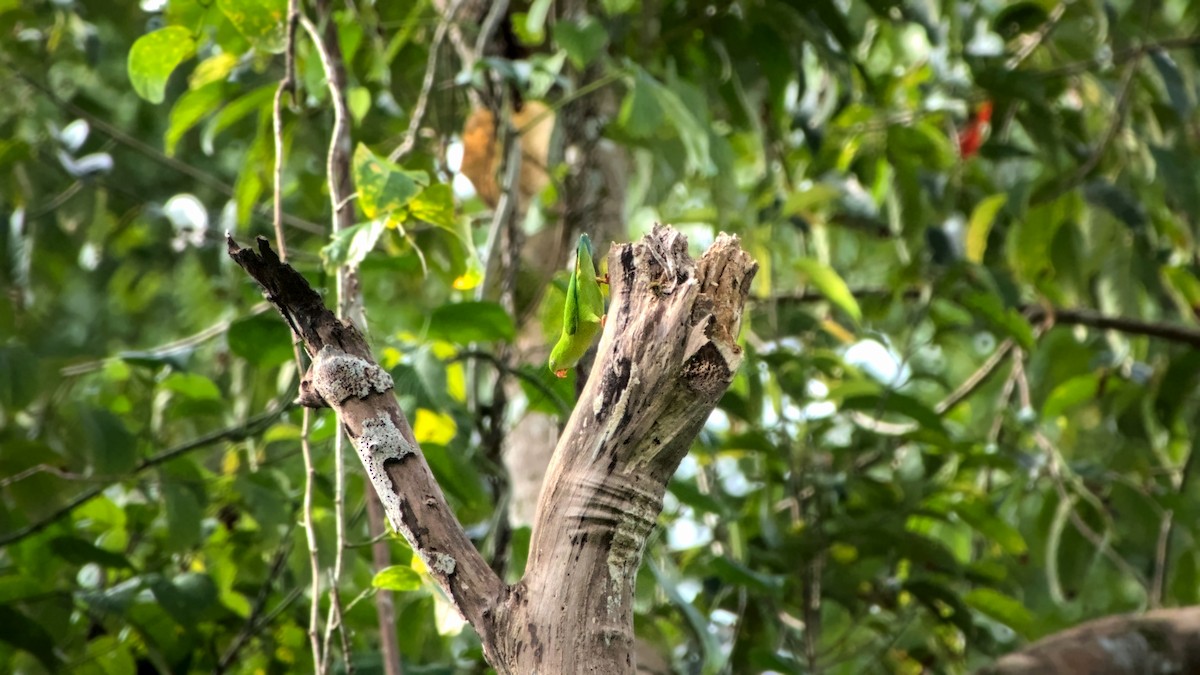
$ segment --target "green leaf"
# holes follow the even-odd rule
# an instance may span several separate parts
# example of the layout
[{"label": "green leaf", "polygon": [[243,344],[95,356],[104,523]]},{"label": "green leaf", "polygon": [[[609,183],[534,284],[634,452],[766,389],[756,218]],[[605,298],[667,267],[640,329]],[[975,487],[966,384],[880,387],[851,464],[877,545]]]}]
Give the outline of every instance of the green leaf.
[{"label": "green leaf", "polygon": [[115,616],[122,616],[132,603],[135,597],[142,588],[144,580],[140,577],[134,577],[109,588],[97,591],[85,591],[78,593],[78,597],[91,609],[100,613]]},{"label": "green leaf", "polygon": [[258,49],[272,53],[279,53],[283,51],[286,34],[285,20],[287,11],[287,0],[218,0],[218,6],[238,31]]},{"label": "green leaf", "polygon": [[1006,308],[999,297],[990,293],[980,292],[974,292],[963,297],[961,305],[973,311],[982,318],[993,328],[1014,339],[1024,349],[1029,350],[1033,348],[1034,341],[1033,330],[1026,319],[1014,308]]},{"label": "green leaf", "polygon": [[385,568],[376,573],[372,580],[372,586],[381,589],[399,592],[405,592],[417,590],[421,587],[422,583],[420,575],[408,565],[393,565]]},{"label": "green leaf", "polygon": [[226,337],[230,350],[236,355],[261,368],[271,368],[291,360],[294,356],[290,331],[282,319],[274,314],[264,313],[237,319],[230,324]]},{"label": "green leaf", "polygon": [[45,594],[49,591],[49,587],[43,582],[37,579],[26,576],[0,575],[0,605],[5,605]]},{"label": "green leaf", "polygon": [[0,408],[13,413],[22,409],[32,402],[39,392],[39,383],[38,360],[31,351],[22,345],[16,343],[0,347]]},{"label": "green leaf", "polygon": [[264,85],[238,98],[225,106],[205,124],[201,134],[201,147],[205,154],[211,155],[215,153],[214,143],[216,136],[224,130],[253,113],[267,110],[272,106],[276,85]]},{"label": "green leaf", "polygon": [[966,256],[969,261],[978,264],[982,263],[993,224],[999,211],[1007,201],[1007,194],[1001,193],[986,198],[979,202],[971,214],[966,235]]},{"label": "green leaf", "polygon": [[565,50],[569,59],[576,68],[583,69],[603,50],[608,40],[607,32],[597,19],[588,14],[574,21],[561,21],[553,25],[554,41]]},{"label": "green leaf", "polygon": [[421,187],[428,185],[428,175],[420,171],[406,171],[394,164],[376,155],[363,144],[358,144],[353,157],[353,173],[360,207],[368,218],[375,219],[389,214],[407,205],[420,191]]},{"label": "green leaf", "polygon": [[200,374],[176,372],[171,374],[159,384],[165,389],[180,394],[189,398],[203,400],[221,400],[223,396],[215,383],[210,379]]},{"label": "green leaf", "polygon": [[1194,105],[1191,90],[1173,57],[1164,49],[1151,49],[1149,53],[1150,58],[1162,79],[1172,106],[1181,120],[1188,120]]},{"label": "green leaf", "polygon": [[687,168],[690,172],[708,175],[711,168],[708,131],[701,125],[692,109],[687,106],[676,92],[655,80],[641,70],[638,75],[646,82],[648,89],[653,95],[663,114],[665,120],[669,120],[673,125],[685,151],[687,162]]},{"label": "green leaf", "polygon": [[1131,228],[1136,229],[1143,228],[1147,222],[1147,216],[1143,207],[1133,196],[1110,182],[1103,180],[1094,180],[1084,185],[1083,190],[1084,197],[1088,202],[1102,207]]},{"label": "green leaf", "polygon": [[785,576],[768,574],[753,570],[748,567],[725,556],[713,558],[711,565],[714,573],[729,584],[747,587],[755,592],[764,594],[768,597],[772,597],[782,592],[786,581]]},{"label": "green leaf", "polygon": [[164,136],[164,151],[169,156],[174,156],[178,143],[186,133],[219,106],[223,99],[225,89],[222,83],[214,83],[197,89],[189,90],[177,99],[170,112],[168,126]]},{"label": "green leaf", "polygon": [[858,324],[862,319],[861,309],[846,283],[832,268],[812,258],[800,258],[793,263],[794,267],[814,285],[821,294],[847,314]]},{"label": "green leaf", "polygon": [[463,345],[475,342],[510,341],[515,337],[515,329],[512,319],[499,304],[488,302],[464,302],[452,304],[443,305],[434,310],[430,318],[428,336],[433,339],[439,339]]},{"label": "green leaf", "polygon": [[972,608],[1006,625],[1024,637],[1030,638],[1034,624],[1033,615],[1021,602],[992,588],[979,587],[970,591],[963,597],[963,601]]},{"label": "green leaf", "polygon": [[534,0],[530,5],[526,16],[524,29],[531,44],[539,44],[544,38],[544,28],[546,19],[550,8],[552,4],[551,0]]},{"label": "green leaf", "polygon": [[82,539],[66,536],[62,536],[52,539],[47,546],[54,554],[73,565],[83,565],[89,563],[95,563],[103,567],[113,569],[132,569],[132,565],[125,556],[120,553],[99,548],[93,544]]},{"label": "green leaf", "polygon": [[832,400],[840,400],[839,408],[845,410],[855,410],[870,414],[889,412],[903,415],[917,422],[921,427],[938,432],[945,432],[941,419],[932,409],[913,397],[893,391],[886,391],[876,394],[850,394],[844,391],[845,387],[840,387],[831,391],[828,397]]},{"label": "green leaf", "polygon": [[339,266],[357,267],[375,247],[379,238],[386,229],[386,223],[380,218],[343,229],[332,235],[330,243],[323,247],[320,254],[326,269],[332,269]]},{"label": "green leaf", "polygon": [[978,532],[990,542],[1000,547],[1006,554],[1017,556],[1024,555],[1028,549],[1023,537],[1017,529],[997,516],[988,504],[978,500],[955,502],[952,508],[961,519]]},{"label": "green leaf", "polygon": [[355,123],[360,123],[370,109],[372,100],[370,90],[365,87],[352,87],[347,94],[347,106]]},{"label": "green leaf", "polygon": [[1095,374],[1089,373],[1082,375],[1076,376],[1056,386],[1047,398],[1043,406],[1042,415],[1043,419],[1050,421],[1081,404],[1096,398],[1100,385],[1099,377]]},{"label": "green leaf", "polygon": [[38,622],[14,608],[0,605],[0,624],[6,628],[0,632],[0,641],[4,641],[16,648],[25,650],[34,655],[49,672],[60,672],[62,665],[55,651],[55,641],[47,630]]},{"label": "green leaf", "polygon": [[80,432],[86,440],[91,466],[96,473],[102,476],[114,476],[122,474],[132,468],[137,460],[137,441],[118,416],[106,409],[81,405],[76,423]]},{"label": "green leaf", "polygon": [[1061,225],[1078,211],[1078,202],[1074,193],[1069,193],[1054,201],[1031,208],[1025,218],[1015,219],[1009,231],[1006,243],[1006,248],[1010,265],[1021,280],[1031,283],[1043,281],[1043,276],[1053,273],[1050,257],[1051,245]]},{"label": "green leaf", "polygon": [[167,26],[139,38],[134,42],[128,57],[127,68],[130,79],[136,93],[144,99],[156,104],[163,102],[166,84],[170,76],[181,63],[195,55],[196,44],[192,37],[191,31],[181,26]]},{"label": "green leaf", "polygon": [[170,477],[165,477],[161,484],[163,497],[166,507],[167,540],[165,544],[166,550],[179,551],[194,545],[200,540],[203,515],[203,508],[192,491],[186,488],[177,480]]},{"label": "green leaf", "polygon": [[622,130],[632,138],[643,139],[652,136],[663,122],[663,113],[651,88],[656,85],[640,72],[633,79],[628,91],[625,96],[617,120]]},{"label": "green leaf", "polygon": [[424,221],[455,233],[458,231],[458,220],[456,215],[452,188],[446,183],[436,183],[426,188],[409,202],[409,211],[413,218]]},{"label": "green leaf", "polygon": [[217,589],[211,578],[204,574],[194,573],[185,573],[170,581],[158,574],[149,575],[146,580],[147,585],[160,606],[181,626],[188,627],[200,620],[204,612],[215,603],[217,596]]}]

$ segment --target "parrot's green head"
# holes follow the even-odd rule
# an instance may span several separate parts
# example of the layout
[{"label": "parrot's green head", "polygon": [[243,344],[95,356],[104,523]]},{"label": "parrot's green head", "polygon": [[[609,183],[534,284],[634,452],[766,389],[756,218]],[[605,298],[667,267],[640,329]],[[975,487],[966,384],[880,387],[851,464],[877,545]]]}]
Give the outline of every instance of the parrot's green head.
[{"label": "parrot's green head", "polygon": [[581,234],[577,248],[577,256],[586,253],[586,255],[589,259],[593,258],[593,248],[588,235],[586,234]]}]

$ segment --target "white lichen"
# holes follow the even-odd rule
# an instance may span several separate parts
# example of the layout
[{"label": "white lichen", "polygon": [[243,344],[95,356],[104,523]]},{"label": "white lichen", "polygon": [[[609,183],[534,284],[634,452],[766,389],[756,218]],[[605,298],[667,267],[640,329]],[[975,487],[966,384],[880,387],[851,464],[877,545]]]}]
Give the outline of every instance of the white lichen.
[{"label": "white lichen", "polygon": [[354,443],[364,467],[384,506],[385,510],[395,529],[403,534],[411,541],[411,535],[400,520],[400,497],[395,493],[392,481],[386,470],[387,461],[400,460],[416,452],[412,445],[406,440],[388,413],[381,412],[374,417],[364,420]]},{"label": "white lichen", "polygon": [[393,388],[394,384],[390,374],[377,365],[357,356],[352,355],[326,344],[320,351],[315,359],[313,385],[322,398],[331,405],[338,405],[353,397],[362,399],[373,393],[383,393]]},{"label": "white lichen", "polygon": [[441,573],[446,576],[452,575],[456,568],[456,561],[453,556],[440,552],[434,552],[431,557],[430,566],[431,569]]}]

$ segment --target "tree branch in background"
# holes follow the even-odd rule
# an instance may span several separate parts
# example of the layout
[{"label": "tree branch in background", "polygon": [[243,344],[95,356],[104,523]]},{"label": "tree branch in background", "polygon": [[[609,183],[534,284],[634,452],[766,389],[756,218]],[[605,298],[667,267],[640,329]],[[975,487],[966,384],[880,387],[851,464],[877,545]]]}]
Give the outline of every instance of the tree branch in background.
[{"label": "tree branch in background", "polygon": [[195,450],[223,441],[236,441],[251,437],[263,431],[291,407],[285,400],[276,400],[267,407],[266,411],[238,425],[215,431],[171,448],[143,460],[125,475],[99,479],[103,481],[80,493],[63,506],[39,520],[11,532],[0,535],[0,548],[10,545],[45,529],[74,510],[102,493],[111,484],[130,478]]},{"label": "tree branch in background", "polygon": [[401,143],[387,158],[392,162],[397,163],[413,149],[420,126],[425,114],[430,93],[433,87],[441,45],[463,0],[450,0],[449,6],[440,19],[429,47],[429,54],[420,92],[410,115],[409,124]]},{"label": "tree branch in background", "polygon": [[[1018,308],[1030,322],[1042,321],[1050,316],[1055,324],[1075,325],[1161,339],[1200,348],[1200,329],[1184,325],[1108,315],[1094,310],[1081,308],[1048,308],[1039,304],[1030,304]],[[908,300],[919,299],[923,293],[918,289],[907,289],[899,292],[877,288],[852,289],[853,296],[858,299],[899,297]],[[771,296],[766,298],[754,298],[755,303],[812,303],[828,301],[825,295],[815,291],[806,291],[800,294]]]}]

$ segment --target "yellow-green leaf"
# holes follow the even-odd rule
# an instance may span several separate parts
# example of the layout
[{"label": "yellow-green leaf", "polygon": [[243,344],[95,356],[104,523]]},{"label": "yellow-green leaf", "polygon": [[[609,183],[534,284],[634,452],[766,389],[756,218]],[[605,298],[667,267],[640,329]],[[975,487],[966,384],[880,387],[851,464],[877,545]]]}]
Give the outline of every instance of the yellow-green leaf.
[{"label": "yellow-green leaf", "polygon": [[137,94],[146,100],[156,104],[163,102],[165,89],[168,79],[178,65],[195,54],[196,46],[190,30],[181,26],[168,26],[142,36],[133,44],[128,57],[127,67],[130,80]]},{"label": "yellow-green leaf", "polygon": [[381,570],[373,577],[372,586],[376,588],[400,592],[412,591],[420,588],[422,583],[420,575],[412,567],[405,565],[392,565]]},{"label": "yellow-green leaf", "polygon": [[279,54],[283,50],[286,33],[285,19],[287,10],[287,0],[217,0],[220,9],[241,34],[247,38],[257,49]]},{"label": "yellow-green leaf", "polygon": [[409,209],[412,217],[451,231],[456,231],[457,220],[454,207],[453,194],[451,187],[444,183],[437,183],[425,189],[410,202]]},{"label": "yellow-green leaf", "polygon": [[998,212],[1005,204],[1008,196],[1004,194],[997,194],[986,198],[979,203],[973,211],[969,220],[966,238],[966,256],[969,261],[978,264],[982,262],[986,250],[988,238]]},{"label": "yellow-green leaf", "polygon": [[860,308],[849,288],[837,272],[830,267],[814,259],[808,258],[802,258],[794,262],[795,268],[811,282],[823,296],[847,314],[853,318],[855,322],[860,322],[862,317]]},{"label": "yellow-green leaf", "polygon": [[457,427],[453,418],[449,414],[436,412],[423,408],[418,408],[416,414],[413,425],[413,433],[418,443],[425,444],[445,445],[453,439],[457,431]]},{"label": "yellow-green leaf", "polygon": [[420,171],[406,171],[383,158],[376,155],[363,144],[359,144],[355,151],[353,159],[353,171],[360,207],[368,218],[373,219],[386,215],[407,205],[421,190],[428,182],[428,175]]}]

